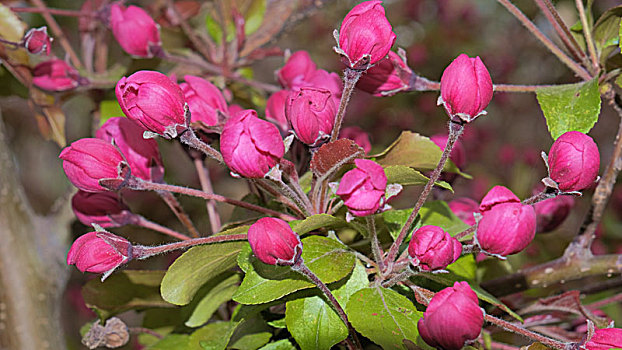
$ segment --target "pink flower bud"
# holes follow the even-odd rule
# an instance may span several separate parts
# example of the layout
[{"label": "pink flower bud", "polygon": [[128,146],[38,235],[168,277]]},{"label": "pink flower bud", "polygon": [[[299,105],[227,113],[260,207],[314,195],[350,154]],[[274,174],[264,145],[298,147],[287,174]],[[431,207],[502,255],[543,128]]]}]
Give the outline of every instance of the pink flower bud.
[{"label": "pink flower bud", "polygon": [[342,128],[339,135],[339,138],[344,138],[352,140],[356,142],[366,153],[370,152],[372,147],[369,136],[367,133],[360,128],[356,126],[352,126],[350,127]]},{"label": "pink flower bud", "polygon": [[129,224],[132,214],[130,210],[115,193],[109,192],[91,193],[79,190],[72,198],[72,209],[79,221],[85,225],[90,226],[94,223],[106,228],[123,226]]},{"label": "pink flower bud", "polygon": [[[334,102],[336,106],[340,106],[339,105],[343,90],[343,85],[341,77],[337,74],[333,72],[328,72],[322,69],[318,69],[310,75],[306,81],[304,86],[313,87],[330,91]],[[297,91],[300,87],[292,89]]]},{"label": "pink flower bud", "polygon": [[462,245],[458,240],[451,236],[440,227],[431,225],[427,225],[420,228],[414,232],[409,243],[408,251],[409,255],[413,260],[413,264],[418,266],[425,271],[432,271],[446,268],[450,264],[456,261],[460,256],[462,252]]},{"label": "pink flower bud", "polygon": [[520,199],[509,189],[503,186],[494,186],[484,197],[481,202],[479,209],[482,213],[489,210],[494,206],[498,204],[507,203],[520,203]]},{"label": "pink flower bud", "polygon": [[285,108],[286,104],[290,91],[288,90],[281,90],[272,94],[268,99],[266,103],[266,119],[274,123],[284,132],[290,130],[290,126],[285,114]]},{"label": "pink flower bud", "polygon": [[368,69],[361,77],[356,86],[359,89],[377,96],[391,96],[401,91],[407,90],[409,88],[412,71],[397,53],[389,51],[388,57],[381,60],[375,65]]},{"label": "pink flower bud", "polygon": [[51,47],[51,39],[48,35],[47,31],[47,27],[43,26],[44,27],[30,29],[25,35],[23,39],[23,44],[27,51],[32,54],[38,54],[43,53],[49,56]]},{"label": "pink flower bud", "polygon": [[191,121],[194,122],[200,121],[209,126],[217,125],[222,118],[228,114],[228,109],[226,101],[221,91],[215,85],[204,79],[195,76],[185,75],[185,83],[179,84],[183,92],[185,100],[188,104],[191,114]]},{"label": "pink flower bud", "polygon": [[99,184],[99,180],[106,179],[114,179],[119,178],[119,173],[120,167],[124,161],[123,157],[113,145],[101,139],[89,138],[83,138],[74,142],[69,146],[64,148],[58,157],[64,160],[63,167],[67,177],[77,188],[87,192],[103,192],[108,190]]},{"label": "pink flower bud", "polygon": [[600,163],[600,157],[598,148],[592,138],[585,134],[577,131],[571,131],[563,134],[554,142],[550,150],[548,157],[549,177],[558,184],[558,188],[562,191],[566,192],[583,190],[593,184],[597,179]]},{"label": "pink flower bud", "polygon": [[114,144],[120,150],[131,169],[132,175],[148,181],[157,182],[162,182],[164,175],[164,168],[157,142],[152,139],[143,139],[143,133],[144,129],[134,122],[124,117],[115,117],[108,120],[100,127],[96,133],[96,137]]},{"label": "pink flower bud", "polygon": [[617,348],[622,348],[622,329],[618,328],[605,328],[601,329],[596,329],[593,336],[589,341],[585,343],[583,347],[587,350],[607,350]]},{"label": "pink flower bud", "polygon": [[479,221],[475,237],[480,248],[485,252],[489,254],[503,257],[508,255],[515,254],[526,248],[533,239],[535,235],[536,219],[535,211],[531,205],[524,205],[520,203],[509,202],[493,205],[489,210],[483,212],[481,220]]},{"label": "pink flower bud", "polygon": [[[449,156],[450,160],[459,168],[462,169],[466,164],[466,151],[461,141],[457,140],[454,144]],[[434,142],[443,152],[447,142],[448,136],[447,134],[437,134],[430,137],[430,140]]]},{"label": "pink flower bud", "polygon": [[453,287],[448,287],[435,294],[430,301],[423,318],[418,321],[418,327],[420,335],[426,343],[434,347],[449,350],[458,350],[462,348],[467,341],[474,340],[479,336],[484,320],[483,310],[478,306],[478,298],[467,282],[455,282]]},{"label": "pink flower bud", "polygon": [[474,216],[474,214],[479,212],[479,204],[475,201],[469,198],[465,197],[461,197],[455,199],[448,203],[449,207],[455,215],[468,225],[473,226],[476,222]]},{"label": "pink flower bud", "polygon": [[331,134],[334,124],[337,108],[331,98],[331,93],[327,90],[309,87],[304,87],[297,91],[293,91],[289,94],[286,106],[285,113],[298,139],[304,143],[313,146],[319,145],[325,138]]},{"label": "pink flower bud", "polygon": [[441,97],[438,102],[442,102],[447,112],[452,119],[456,116],[466,122],[470,122],[480,115],[485,113],[484,109],[487,107],[492,98],[493,90],[492,80],[488,71],[479,57],[471,58],[464,54],[460,54],[445,70],[441,78]]},{"label": "pink flower bud", "polygon": [[175,138],[179,132],[187,127],[185,117],[184,108],[185,100],[180,87],[164,74],[154,71],[139,71],[127,77],[123,77],[118,81],[115,91],[117,99],[123,111],[127,117],[141,125],[146,129],[167,138]]},{"label": "pink flower bud", "polygon": [[148,58],[153,56],[154,48],[161,46],[159,27],[146,11],[139,7],[133,6],[126,7],[118,3],[113,3],[111,6],[109,22],[114,36],[122,48],[131,55],[135,56]]},{"label": "pink flower bud", "polygon": [[248,240],[253,252],[258,259],[267,264],[274,265],[285,265],[290,266],[294,264],[299,260],[302,253],[302,244],[299,237],[290,227],[285,221],[275,218],[266,217],[260,219],[250,226],[248,232]]},{"label": "pink flower bud", "polygon": [[277,76],[280,84],[284,87],[288,89],[298,88],[305,85],[304,83],[311,74],[315,72],[317,68],[315,63],[312,60],[308,52],[302,50],[294,53],[290,56],[286,64],[281,69],[277,71]]},{"label": "pink flower bud", "polygon": [[132,257],[132,245],[128,240],[108,232],[90,232],[79,237],[72,245],[67,256],[67,264],[71,265],[75,264],[78,269],[83,272],[87,271],[95,273],[109,273],[118,267],[128,262]]},{"label": "pink flower bud", "polygon": [[574,198],[567,195],[562,195],[539,202],[534,205],[537,223],[536,226],[536,232],[540,233],[544,233],[552,231],[562,224],[569,214],[574,204]]},{"label": "pink flower bud", "polygon": [[387,178],[382,167],[376,163],[370,160],[360,159],[355,159],[356,168],[349,171],[344,174],[341,180],[336,194],[340,196],[352,214],[359,216],[365,216],[374,214],[384,202],[387,183]]},{"label": "pink flower bud", "polygon": [[365,69],[384,58],[388,53],[396,38],[391,26],[385,15],[385,10],[382,5],[382,1],[375,0],[362,2],[356,6],[347,14],[342,23],[339,33],[339,49],[342,50],[345,57],[345,64],[353,69]]},{"label": "pink flower bud", "polygon": [[243,110],[229,119],[224,126],[220,139],[220,148],[225,162],[233,172],[245,177],[252,178],[262,178],[273,167],[277,164],[284,154],[284,143],[276,126],[269,122],[258,118],[257,113],[253,110]]},{"label": "pink flower bud", "polygon": [[72,67],[65,61],[58,59],[51,59],[51,60],[40,63],[35,66],[32,72],[33,76],[32,83],[38,87],[46,90],[55,91],[65,91],[73,89],[82,84],[85,79],[80,76],[77,70]]}]

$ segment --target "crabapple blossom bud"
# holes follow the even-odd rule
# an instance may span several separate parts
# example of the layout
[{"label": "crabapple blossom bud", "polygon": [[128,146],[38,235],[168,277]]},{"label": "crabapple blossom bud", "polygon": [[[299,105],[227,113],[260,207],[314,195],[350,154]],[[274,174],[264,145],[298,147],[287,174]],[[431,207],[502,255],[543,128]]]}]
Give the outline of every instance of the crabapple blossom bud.
[{"label": "crabapple blossom bud", "polygon": [[304,87],[297,91],[290,92],[285,109],[285,114],[298,139],[304,143],[313,146],[319,145],[325,138],[331,134],[334,124],[337,108],[332,99],[330,91],[311,87]]},{"label": "crabapple blossom bud", "polygon": [[480,209],[483,217],[479,220],[475,238],[482,251],[489,254],[503,257],[508,255],[515,254],[526,248],[533,239],[535,235],[536,223],[536,217],[534,208],[530,205],[522,204],[518,198],[508,189],[502,186],[494,186],[483,199],[480,205]]},{"label": "crabapple blossom bud", "polygon": [[288,266],[293,265],[299,260],[302,253],[302,244],[299,237],[290,227],[286,222],[280,219],[266,217],[260,219],[249,227],[248,232],[248,240],[253,252],[258,259],[267,264],[274,265],[284,265]]},{"label": "crabapple blossom bud", "polygon": [[[343,90],[343,85],[342,80],[339,75],[333,72],[328,72],[322,69],[318,69],[309,76],[305,82],[305,86],[309,86],[330,91],[334,102],[337,107],[339,105]],[[293,88],[293,90],[297,90],[300,88]]]},{"label": "crabapple blossom bud", "polygon": [[574,204],[574,198],[567,195],[564,195],[551,198],[535,203],[534,207],[536,215],[536,232],[541,233],[551,232],[563,223],[568,216]]},{"label": "crabapple blossom bud", "polygon": [[136,123],[124,117],[115,117],[107,120],[96,132],[96,137],[114,144],[120,150],[131,169],[133,175],[147,181],[158,182],[162,182],[164,175],[164,168],[157,142],[152,139],[143,139],[143,133],[144,129]]},{"label": "crabapple blossom bud", "polygon": [[154,71],[139,71],[127,77],[122,77],[118,82],[115,89],[116,96],[121,108],[127,117],[141,125],[147,130],[168,138],[175,138],[179,132],[187,127],[185,118],[184,107],[185,102],[183,93],[180,87],[164,74]]},{"label": "crabapple blossom bud", "polygon": [[388,58],[382,59],[378,63],[367,70],[361,77],[356,86],[359,89],[377,96],[390,96],[409,88],[410,80],[412,73],[410,69],[398,54],[389,50]]},{"label": "crabapple blossom bud", "polygon": [[287,62],[281,69],[277,71],[277,78],[282,86],[288,89],[298,88],[305,85],[304,83],[309,76],[316,71],[317,68],[307,51],[302,50],[294,53],[289,57]]},{"label": "crabapple blossom bud", "polygon": [[349,139],[354,141],[368,154],[371,150],[371,144],[370,139],[368,134],[360,128],[355,126],[347,127],[341,129],[339,136],[339,138],[344,138]]},{"label": "crabapple blossom bud", "polygon": [[356,168],[349,171],[344,174],[339,184],[336,194],[341,197],[351,213],[357,216],[364,216],[371,215],[378,211],[385,199],[385,192],[387,185],[387,178],[383,168],[378,164],[371,160],[357,159],[355,161]]},{"label": "crabapple blossom bud", "polygon": [[122,48],[131,55],[145,58],[152,57],[154,53],[153,49],[161,45],[159,27],[146,11],[139,7],[133,6],[126,7],[118,3],[112,3],[110,11],[110,17],[109,21],[113,35]]},{"label": "crabapple blossom bud", "polygon": [[290,126],[285,114],[285,108],[286,104],[290,91],[288,90],[281,90],[272,94],[268,99],[266,103],[266,119],[273,122],[284,132],[290,130]]},{"label": "crabapple blossom bud", "polygon": [[32,83],[42,89],[53,91],[65,91],[73,89],[86,82],[85,78],[81,77],[76,69],[72,67],[65,61],[58,59],[52,59],[38,64],[34,67],[32,72],[33,76]]},{"label": "crabapple blossom bud", "polygon": [[133,215],[130,210],[115,193],[109,192],[91,193],[79,190],[72,198],[72,209],[79,221],[85,225],[90,226],[94,223],[99,225],[104,228],[117,227],[123,226],[130,223],[130,219]]},{"label": "crabapple blossom bud", "polygon": [[493,92],[493,86],[490,74],[479,57],[471,58],[465,54],[461,54],[446,68],[442,75],[440,84],[441,92],[441,96],[438,102],[443,104],[448,115],[453,119],[456,117],[466,122],[470,122],[480,115],[485,113],[484,109],[487,107],[492,98]]},{"label": "crabapple blossom bud", "polygon": [[451,210],[457,217],[468,225],[472,226],[476,223],[475,219],[474,214],[479,212],[479,203],[478,203],[470,198],[465,197],[461,197],[453,200],[448,203],[448,205]]},{"label": "crabapple blossom bud", "polygon": [[596,180],[600,164],[600,157],[598,148],[592,138],[585,134],[577,131],[569,131],[560,136],[553,144],[550,150],[548,157],[549,177],[557,183],[559,189],[565,192],[576,191],[580,191],[592,185]]},{"label": "crabapple blossom bud", "polygon": [[440,348],[447,350],[458,350],[462,348],[467,341],[474,340],[479,336],[484,320],[483,310],[478,306],[478,298],[467,282],[455,282],[453,287],[448,287],[438,292],[432,298],[423,316],[418,322],[419,333],[425,342],[433,347]]},{"label": "crabapple blossom bud", "polygon": [[[456,140],[452,149],[449,156],[450,160],[459,168],[462,169],[466,164],[466,151],[460,139]],[[437,134],[430,137],[430,140],[434,142],[442,151],[444,150],[448,139],[448,134]]]},{"label": "crabapple blossom bud", "polygon": [[391,26],[385,15],[385,11],[380,0],[362,2],[356,6],[347,14],[342,23],[340,28],[338,42],[340,52],[344,57],[344,63],[351,69],[363,70],[368,68],[385,57],[388,53],[396,38]]},{"label": "crabapple blossom bud", "polygon": [[283,142],[279,132],[276,126],[269,122],[258,118],[257,113],[253,110],[244,110],[231,117],[226,123],[220,137],[220,147],[223,158],[225,162],[233,172],[248,178],[261,178],[275,166],[283,156],[285,151]]},{"label": "crabapple blossom bud", "polygon": [[111,144],[103,140],[94,138],[83,138],[74,142],[69,146],[64,148],[58,157],[63,159],[63,168],[69,180],[78,188],[87,192],[103,192],[108,190],[98,183],[103,179],[115,179],[120,177],[119,173],[121,165],[125,162],[120,152]]},{"label": "crabapple blossom bud", "polygon": [[227,115],[228,111],[228,107],[225,99],[222,93],[215,85],[204,79],[186,74],[184,83],[179,84],[183,92],[185,100],[188,104],[191,114],[191,121],[196,122],[200,121],[209,126],[217,125],[223,115]]},{"label": "crabapple blossom bud", "polygon": [[607,350],[617,348],[622,348],[622,329],[618,328],[604,328],[602,329],[596,329],[591,339],[581,347],[587,350]]},{"label": "crabapple blossom bud", "polygon": [[462,246],[460,242],[438,226],[427,225],[415,230],[409,243],[408,251],[409,255],[413,260],[413,264],[418,266],[425,271],[432,271],[446,268],[450,264],[456,261],[460,256],[462,252]]},{"label": "crabapple blossom bud", "polygon": [[25,35],[23,39],[23,44],[29,53],[34,54],[38,54],[43,53],[46,55],[50,55],[51,43],[51,39],[48,35],[47,31],[47,27],[43,26],[44,27],[30,29]]},{"label": "crabapple blossom bud", "polygon": [[108,232],[90,232],[79,237],[72,245],[67,256],[67,264],[76,266],[82,273],[86,271],[96,273],[108,273],[132,259],[132,245],[128,240]]}]

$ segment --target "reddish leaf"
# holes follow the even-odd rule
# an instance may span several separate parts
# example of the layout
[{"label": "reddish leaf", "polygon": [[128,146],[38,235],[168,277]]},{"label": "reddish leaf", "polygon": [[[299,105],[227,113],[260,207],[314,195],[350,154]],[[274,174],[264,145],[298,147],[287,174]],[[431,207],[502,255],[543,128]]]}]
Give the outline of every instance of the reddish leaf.
[{"label": "reddish leaf", "polygon": [[348,139],[341,139],[322,145],[313,155],[310,165],[312,171],[318,178],[335,172],[342,166],[353,161],[357,158],[363,158],[365,154],[363,149],[353,141]]}]

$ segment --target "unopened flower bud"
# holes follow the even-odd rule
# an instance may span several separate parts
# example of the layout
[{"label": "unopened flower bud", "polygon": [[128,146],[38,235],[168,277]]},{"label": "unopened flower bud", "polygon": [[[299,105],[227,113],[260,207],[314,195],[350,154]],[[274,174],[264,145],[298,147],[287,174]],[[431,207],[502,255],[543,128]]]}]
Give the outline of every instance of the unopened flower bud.
[{"label": "unopened flower bud", "polygon": [[432,297],[423,317],[418,322],[419,333],[425,342],[434,347],[449,350],[458,350],[462,348],[466,342],[477,338],[480,334],[484,319],[483,310],[479,307],[477,295],[466,282],[455,282],[453,287],[448,287],[438,292]]},{"label": "unopened flower bud", "polygon": [[292,89],[301,87],[305,85],[304,83],[313,72],[317,69],[316,65],[312,60],[308,52],[303,50],[294,53],[289,57],[287,63],[276,73],[280,84],[287,89]]},{"label": "unopened flower bud", "polygon": [[339,49],[344,57],[344,63],[352,69],[365,69],[384,58],[388,53],[396,38],[391,26],[385,15],[385,10],[382,5],[382,1],[375,0],[373,1],[365,1],[355,6],[346,16],[341,25],[339,33]]},{"label": "unopened flower bud", "polygon": [[471,58],[465,54],[461,54],[446,68],[442,75],[440,84],[441,94],[439,102],[443,104],[449,116],[453,119],[457,118],[466,122],[470,122],[480,115],[485,114],[484,110],[491,101],[493,93],[493,86],[490,74],[479,57]]},{"label": "unopened flower bud", "polygon": [[222,93],[217,87],[207,80],[194,76],[186,75],[184,83],[179,84],[184,94],[185,101],[187,102],[191,113],[191,121],[196,122],[200,121],[209,126],[218,124],[222,116],[227,115],[228,109],[226,101]]},{"label": "unopened flower bud", "polygon": [[327,90],[309,87],[305,87],[297,91],[292,91],[289,95],[286,107],[285,113],[298,139],[304,143],[313,146],[319,145],[325,138],[331,134],[334,124],[337,108],[331,97],[331,93]]},{"label": "unopened flower bud", "polygon": [[366,153],[370,152],[372,147],[370,139],[368,134],[360,128],[356,126],[352,126],[350,127],[346,127],[341,129],[339,136],[339,138],[344,138],[352,140],[356,142]]},{"label": "unopened flower bud", "polygon": [[144,129],[136,123],[124,117],[115,117],[107,120],[96,132],[96,137],[113,144],[120,150],[131,169],[133,175],[147,181],[158,182],[162,182],[164,175],[164,168],[163,163],[157,142],[152,139],[143,139],[143,133]]},{"label": "unopened flower bud", "polygon": [[128,207],[121,200],[118,195],[112,192],[91,193],[79,190],[72,198],[72,209],[79,221],[88,226],[93,224],[97,224],[104,228],[119,227],[130,223],[130,220],[133,215]]},{"label": "unopened flower bud", "polygon": [[472,226],[476,223],[475,219],[474,214],[479,212],[479,203],[470,198],[465,197],[461,197],[453,200],[448,203],[448,205],[452,212],[461,220],[468,225]]},{"label": "unopened flower bud", "polygon": [[118,179],[120,167],[125,163],[123,157],[113,145],[103,140],[94,138],[83,138],[74,142],[69,146],[64,148],[58,157],[63,159],[63,168],[69,180],[78,188],[87,192],[103,192],[108,190],[101,186],[99,181],[105,179]]},{"label": "unopened flower bud", "polygon": [[495,186],[483,199],[480,205],[480,209],[482,216],[479,222],[475,236],[476,241],[482,251],[491,255],[503,257],[520,252],[528,246],[535,236],[536,222],[536,217],[534,208],[530,205],[522,204],[518,198],[508,189],[502,186]]},{"label": "unopened flower bud", "polygon": [[554,198],[550,198],[537,203],[534,206],[536,214],[537,225],[536,226],[536,232],[541,233],[551,232],[561,225],[568,216],[574,204],[574,198],[567,195],[562,195]]},{"label": "unopened flower bud", "polygon": [[390,96],[409,88],[410,80],[412,73],[410,69],[398,54],[392,51],[389,51],[388,57],[379,61],[377,64],[367,70],[361,77],[356,86],[359,89],[377,96]]},{"label": "unopened flower bud", "polygon": [[245,177],[252,178],[261,178],[275,166],[283,156],[285,151],[283,142],[279,132],[276,126],[269,122],[258,118],[257,113],[253,110],[243,110],[232,117],[227,121],[223,129],[220,139],[220,147],[223,158],[225,162],[233,172]]},{"label": "unopened flower bud", "polygon": [[438,226],[426,225],[416,230],[413,234],[408,247],[409,256],[413,259],[413,264],[418,266],[425,271],[432,271],[446,268],[450,264],[456,261],[460,256],[462,252],[462,246],[460,242]]},{"label": "unopened flower bud", "polygon": [[127,117],[141,125],[147,130],[168,138],[174,138],[187,127],[185,117],[184,107],[185,103],[184,97],[180,87],[164,74],[154,71],[139,71],[127,77],[123,77],[118,81],[115,91],[117,99],[123,111]]},{"label": "unopened flower bud", "polygon": [[152,57],[154,53],[153,50],[161,45],[159,27],[146,11],[139,7],[133,6],[126,7],[118,3],[113,3],[111,6],[109,22],[114,36],[122,48],[131,55],[145,58]]},{"label": "unopened flower bud", "polygon": [[251,246],[253,252],[258,259],[267,264],[274,265],[293,265],[299,260],[302,253],[302,244],[299,237],[290,227],[286,222],[280,219],[267,217],[260,219],[249,227],[248,234],[248,240]]},{"label": "unopened flower bud", "polygon": [[32,81],[34,85],[42,89],[53,91],[67,91],[75,88],[86,82],[86,80],[80,76],[77,70],[64,61],[59,59],[53,59],[37,64],[33,69],[33,77]]},{"label": "unopened flower bud", "polygon": [[622,348],[622,329],[618,328],[604,328],[602,329],[596,329],[591,339],[581,347],[587,350],[606,350],[618,348]]},{"label": "unopened flower bud", "polygon": [[266,103],[266,110],[265,112],[267,120],[271,121],[280,128],[281,131],[285,132],[290,130],[290,126],[285,114],[285,108],[290,91],[288,90],[281,90],[272,94],[268,99]]},{"label": "unopened flower bud", "polygon": [[47,32],[47,27],[43,26],[44,27],[30,29],[25,35],[23,39],[23,44],[27,51],[32,54],[38,54],[43,53],[49,56],[51,48],[51,39]]},{"label": "unopened flower bud", "polygon": [[90,232],[79,237],[72,245],[67,256],[67,265],[75,265],[78,269],[83,272],[103,273],[108,274],[118,267],[126,263],[132,259],[132,245],[128,240],[108,232]]},{"label": "unopened flower bud", "polygon": [[598,148],[592,138],[585,134],[577,131],[569,131],[560,136],[553,144],[548,155],[549,177],[556,182],[559,189],[565,192],[580,191],[592,185],[597,179],[600,163],[600,156]]},{"label": "unopened flower bud", "polygon": [[340,182],[336,194],[341,197],[351,213],[357,216],[366,216],[371,215],[379,210],[385,199],[385,192],[387,185],[387,178],[383,168],[378,164],[370,160],[360,159],[355,159],[356,168],[349,171],[344,174]]}]

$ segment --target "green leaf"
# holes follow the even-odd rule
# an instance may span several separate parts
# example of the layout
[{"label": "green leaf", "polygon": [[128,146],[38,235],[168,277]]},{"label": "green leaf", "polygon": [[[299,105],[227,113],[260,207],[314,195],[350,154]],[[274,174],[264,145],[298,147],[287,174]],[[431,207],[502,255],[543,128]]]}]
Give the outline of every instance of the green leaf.
[{"label": "green leaf", "polygon": [[215,285],[211,287],[205,296],[201,300],[193,311],[189,319],[185,323],[186,326],[191,327],[197,327],[207,322],[222,303],[232,299],[231,298],[237,289],[240,279],[239,275],[235,274],[221,281],[216,281]]},{"label": "green leaf", "polygon": [[100,103],[99,109],[100,115],[100,126],[104,124],[108,119],[115,117],[123,117],[124,114],[117,100],[105,100]]},{"label": "green leaf", "polygon": [[296,348],[288,339],[284,339],[276,342],[270,343],[261,348],[260,350],[296,350]]},{"label": "green leaf", "polygon": [[405,349],[403,339],[416,343],[418,336],[417,321],[422,317],[422,313],[418,311],[409,299],[393,290],[380,287],[374,288],[365,288],[358,291],[350,298],[346,310],[353,327],[360,333],[385,349]]},{"label": "green leaf", "polygon": [[[421,135],[410,131],[403,131],[396,141],[385,150],[378,154],[370,156],[370,158],[375,157],[377,162],[384,167],[396,165],[401,165],[410,167],[421,170],[431,170],[435,169],[441,157],[442,153],[441,149],[432,141],[427,137]],[[470,178],[470,176],[461,172],[459,168],[449,159],[442,170],[457,173],[465,177]]]},{"label": "green leaf", "polygon": [[253,0],[246,11],[245,16],[245,25],[244,30],[246,35],[249,35],[257,31],[261,25],[264,19],[266,10],[267,0]]},{"label": "green leaf", "polygon": [[170,350],[189,349],[189,335],[183,334],[169,334],[163,338],[153,345],[148,348],[150,350]]},{"label": "green leaf", "polygon": [[279,329],[283,329],[287,328],[286,323],[284,316],[283,318],[268,322],[267,322],[271,327]]},{"label": "green leaf", "polygon": [[197,330],[190,335],[187,350],[225,350],[234,331],[239,322],[225,322],[221,321],[217,322],[211,323]]},{"label": "green leaf", "polygon": [[[424,204],[419,213],[414,226],[415,229],[425,225],[434,225],[442,228],[453,236],[471,227],[466,224],[454,214],[445,202],[441,201],[431,201]],[[394,210],[386,211],[381,214],[391,236],[396,239],[402,227],[412,212],[412,209],[403,209],[401,210]]]},{"label": "green leaf", "polygon": [[604,12],[594,25],[593,34],[593,39],[598,52],[603,51],[606,47],[619,45],[620,34],[620,28],[622,13],[622,6],[616,6],[618,7],[613,7]]},{"label": "green leaf", "polygon": [[450,264],[446,269],[461,280],[466,280],[471,281],[475,280],[476,276],[476,270],[477,268],[475,258],[473,254],[469,254],[461,256],[456,262]]},{"label": "green leaf", "polygon": [[579,131],[585,133],[589,132],[597,121],[600,112],[601,102],[597,78],[589,81],[573,84],[562,85],[551,87],[541,88],[537,90],[537,98],[546,119],[549,131],[553,139],[556,139],[567,131]]},{"label": "green leaf", "polygon": [[[324,297],[316,296],[289,301],[286,305],[286,321],[288,329],[302,350],[313,349],[329,349],[334,345],[346,338],[348,335],[348,329],[331,305],[325,301]],[[343,308],[346,305],[351,295],[357,291],[369,285],[366,270],[359,261],[355,267],[348,281],[342,286],[332,291],[335,297]]]},{"label": "green leaf", "polygon": [[162,297],[169,302],[178,305],[185,305],[189,303],[199,288],[208,281],[223,272],[235,266],[237,256],[240,251],[247,242],[226,242],[222,243],[193,247],[177,259],[169,268],[162,281],[161,290]]},{"label": "green leaf", "polygon": [[294,231],[300,235],[316,230],[320,228],[330,228],[346,226],[347,224],[343,219],[334,217],[334,216],[327,214],[316,214],[299,221],[294,221],[290,223],[290,225]]},{"label": "green leaf", "polygon": [[21,41],[25,33],[27,26],[9,7],[3,4],[0,4],[0,35],[3,39],[8,40],[13,42],[17,42]]},{"label": "green leaf", "polygon": [[[400,184],[404,186],[417,185],[425,185],[429,179],[418,171],[410,167],[401,165],[396,165],[394,166],[389,166],[384,168],[385,173],[387,177],[389,184],[394,183]],[[451,185],[444,181],[437,181],[436,185],[442,188],[449,190],[453,192]]]},{"label": "green leaf", "polygon": [[231,338],[229,348],[243,350],[255,350],[268,343],[272,336],[271,330],[259,314],[254,317],[245,318],[245,320],[238,325]]},{"label": "green leaf", "polygon": [[123,270],[112,275],[103,282],[98,279],[94,279],[86,283],[82,289],[82,293],[86,305],[94,310],[101,319],[106,319],[115,314],[132,309],[159,307],[172,307],[174,306],[161,298],[159,291],[160,283],[164,275],[164,271]]},{"label": "green leaf", "polygon": [[[241,304],[259,304],[275,300],[298,290],[314,287],[306,278],[285,266],[275,266],[264,264],[254,257],[249,245],[247,243],[238,258],[238,265],[246,274],[241,285],[232,298]],[[347,276],[353,269],[355,257],[345,246],[335,240],[319,236],[311,236],[302,240],[303,248],[302,258],[307,266],[325,283],[335,282]]]}]

